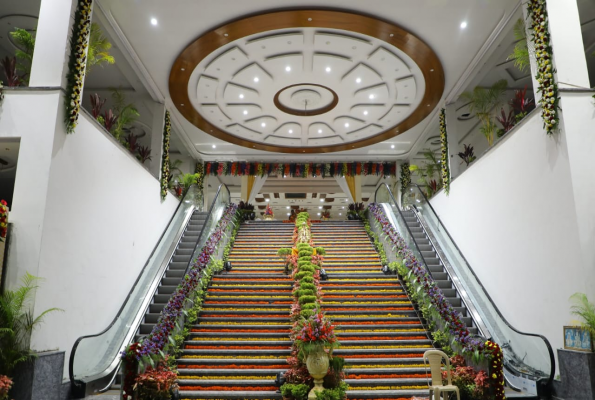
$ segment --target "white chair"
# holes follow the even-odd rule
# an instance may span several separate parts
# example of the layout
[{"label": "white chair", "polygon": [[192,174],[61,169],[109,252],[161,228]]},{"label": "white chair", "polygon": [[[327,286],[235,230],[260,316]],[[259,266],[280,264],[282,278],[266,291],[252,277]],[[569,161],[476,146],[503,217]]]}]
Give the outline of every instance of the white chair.
[{"label": "white chair", "polygon": [[[449,357],[443,352],[439,350],[427,350],[423,356],[425,368],[429,363],[430,371],[430,377],[428,377],[428,384],[430,392],[430,399],[440,400],[442,393],[445,393],[445,399],[447,399],[446,392],[455,392],[458,400],[460,400],[459,388],[452,384]],[[442,361],[445,360],[447,383],[446,385],[443,384],[442,375]]]}]

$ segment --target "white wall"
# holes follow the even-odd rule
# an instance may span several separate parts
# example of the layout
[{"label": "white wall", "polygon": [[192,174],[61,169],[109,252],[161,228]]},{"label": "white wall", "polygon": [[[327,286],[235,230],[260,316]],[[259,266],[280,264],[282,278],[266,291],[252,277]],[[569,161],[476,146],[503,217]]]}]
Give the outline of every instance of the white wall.
[{"label": "white wall", "polygon": [[[111,322],[178,205],[178,200],[169,194],[164,203],[160,197],[160,184],[137,160],[94,124],[86,115],[81,115],[76,132],[69,136],[58,128],[50,148],[51,161],[49,168],[37,170],[39,174],[48,176],[47,186],[38,188],[39,193],[46,196],[41,222],[28,223],[28,208],[40,209],[39,203],[34,208],[24,204],[23,197],[34,194],[19,179],[25,179],[25,171],[34,171],[40,166],[33,157],[25,158],[31,146],[27,136],[37,131],[52,135],[42,118],[26,118],[31,109],[24,105],[35,103],[40,95],[10,94],[5,100],[9,108],[0,113],[0,135],[22,135],[21,147],[15,189],[15,205],[11,220],[15,225],[15,246],[11,249],[9,267],[21,274],[26,270],[45,279],[36,295],[35,315],[50,307],[61,307],[65,312],[48,315],[44,324],[34,333],[32,347],[37,350],[59,349],[66,351],[66,361],[75,339],[83,335],[98,333]],[[40,231],[38,265],[29,253],[36,251],[26,237],[36,231]],[[62,107],[58,107],[57,124],[62,123]],[[66,364],[63,376],[68,377]],[[12,114],[10,118],[5,118],[8,111]]]},{"label": "white wall", "polygon": [[562,327],[571,321],[569,297],[576,291],[593,294],[593,289],[586,284],[586,271],[582,258],[565,132],[548,137],[543,130],[540,112],[536,111],[500,143],[452,182],[450,196],[440,193],[433,198],[431,203],[501,312],[512,325],[522,331],[542,334],[548,338],[554,349],[563,347]]}]

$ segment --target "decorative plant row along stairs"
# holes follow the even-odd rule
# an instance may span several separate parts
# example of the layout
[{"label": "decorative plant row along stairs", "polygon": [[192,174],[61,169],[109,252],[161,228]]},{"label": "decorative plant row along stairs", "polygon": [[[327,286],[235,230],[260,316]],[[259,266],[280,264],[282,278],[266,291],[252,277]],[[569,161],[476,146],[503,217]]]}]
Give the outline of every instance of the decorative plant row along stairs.
[{"label": "decorative plant row along stairs", "polygon": [[292,301],[292,282],[289,276],[284,274],[285,263],[277,256],[278,248],[291,247],[294,225],[267,221],[243,224],[238,233],[229,259],[233,266],[233,270],[214,277],[198,320],[186,341],[182,355],[178,362],[180,393],[182,399],[196,398],[211,399],[282,399],[274,383],[277,373],[288,369],[286,359],[290,352],[289,332],[290,328],[289,311]]},{"label": "decorative plant row along stairs", "polygon": [[472,334],[478,334],[478,329],[474,324],[465,305],[462,302],[450,278],[438,256],[437,253],[430,240],[424,231],[421,224],[413,211],[412,210],[402,211],[405,221],[411,232],[419,250],[426,264],[430,274],[447,299],[454,308],[461,313],[463,322],[465,323]]},{"label": "decorative plant row along stairs", "polygon": [[350,385],[348,399],[406,399],[415,396],[427,397],[429,393],[423,361],[423,353],[433,346],[397,277],[383,275],[379,257],[365,230],[362,221],[316,223],[312,225],[312,237],[316,244],[326,249],[324,266],[330,280],[323,282],[323,308],[328,316],[333,319],[342,346],[334,353],[347,359],[348,365],[346,382]]}]

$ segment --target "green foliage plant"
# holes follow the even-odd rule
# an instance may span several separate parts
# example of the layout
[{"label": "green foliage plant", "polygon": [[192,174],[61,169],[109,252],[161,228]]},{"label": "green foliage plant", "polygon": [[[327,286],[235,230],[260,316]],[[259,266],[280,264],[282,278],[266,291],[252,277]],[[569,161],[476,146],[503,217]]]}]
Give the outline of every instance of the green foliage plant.
[{"label": "green foliage plant", "polygon": [[308,396],[310,390],[310,386],[306,384],[299,384],[285,383],[280,389],[283,396],[295,400],[306,400]]},{"label": "green foliage plant", "polygon": [[[427,197],[431,197],[435,192],[441,189],[442,185],[442,180],[438,177],[441,171],[441,164],[438,158],[434,152],[428,149],[423,152],[424,160],[422,165],[412,164],[409,166],[410,172],[414,173],[426,189],[426,193]],[[432,188],[431,182],[436,182],[437,187]]]},{"label": "green foliage plant", "polygon": [[582,293],[575,293],[569,298],[573,302],[573,306],[571,308],[571,313],[581,318],[581,326],[585,329],[589,331],[595,339],[595,304],[590,302],[586,294]]},{"label": "green foliage plant", "polygon": [[31,301],[35,291],[39,287],[38,282],[42,279],[27,273],[21,278],[22,286],[13,291],[7,289],[0,297],[0,375],[12,376],[15,368],[18,364],[30,361],[34,359],[36,355],[30,348],[30,341],[32,333],[43,321],[44,317],[49,313],[63,310],[56,308],[51,308],[44,311],[35,318],[32,309]]},{"label": "green foliage plant", "polygon": [[349,388],[349,385],[343,381],[337,387],[333,388],[326,388],[319,392],[315,392],[316,396],[316,400],[342,400],[346,399],[346,392]]},{"label": "green foliage plant", "polygon": [[124,134],[124,128],[130,127],[140,116],[139,112],[132,103],[127,103],[126,97],[121,88],[116,89],[112,87],[111,91],[114,104],[114,111],[118,116],[115,126],[113,130],[113,135],[122,142]]},{"label": "green foliage plant", "polygon": [[493,145],[495,134],[497,130],[497,126],[494,120],[493,109],[497,108],[501,103],[507,87],[507,81],[503,79],[496,82],[490,88],[486,88],[477,86],[470,92],[465,92],[460,96],[469,102],[469,111],[475,114],[482,125],[480,129],[481,133],[485,136],[489,146]]},{"label": "green foliage plant", "polygon": [[108,53],[112,47],[111,43],[104,35],[98,23],[92,23],[91,26],[89,40],[89,44],[87,53],[86,74],[89,74],[93,67],[104,64],[115,64],[115,58]]},{"label": "green foliage plant", "polygon": [[530,57],[529,52],[526,32],[525,25],[523,19],[519,19],[516,23],[514,27],[514,35],[516,43],[512,53],[508,56],[508,60],[514,60],[514,66],[518,68],[522,73],[530,69]]},{"label": "green foliage plant", "polygon": [[16,28],[10,34],[17,47],[15,54],[18,61],[17,66],[18,70],[24,73],[24,80],[28,86],[28,84],[31,71],[35,43],[35,39],[32,33],[25,29]]}]

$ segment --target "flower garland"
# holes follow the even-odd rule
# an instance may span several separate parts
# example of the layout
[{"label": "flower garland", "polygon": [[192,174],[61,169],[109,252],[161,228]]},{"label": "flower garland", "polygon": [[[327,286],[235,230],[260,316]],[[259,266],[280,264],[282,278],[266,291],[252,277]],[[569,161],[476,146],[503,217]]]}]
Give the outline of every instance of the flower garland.
[{"label": "flower garland", "polygon": [[271,163],[249,162],[206,162],[204,166],[206,175],[221,176],[221,175],[240,176],[248,175],[251,176],[257,176],[274,175],[288,177],[321,177],[373,175],[388,177],[392,176],[396,176],[396,163],[392,162],[377,162],[321,163]]},{"label": "flower garland", "polygon": [[86,69],[87,51],[91,25],[91,20],[92,0],[79,0],[74,17],[73,33],[71,41],[71,46],[65,101],[65,120],[67,133],[73,133],[77,123],[80,110],[81,97]]},{"label": "flower garland", "polygon": [[415,287],[417,292],[423,292],[442,319],[450,329],[450,333],[463,350],[472,352],[477,351],[495,360],[499,359],[501,363],[493,363],[493,373],[490,378],[496,391],[496,400],[504,400],[503,384],[502,353],[500,348],[488,347],[491,342],[484,343],[480,340],[472,337],[459,312],[455,310],[431,276],[409,248],[404,240],[387,218],[382,208],[377,203],[371,203],[369,208],[383,232],[393,244],[397,256],[403,259],[405,275],[404,279]]},{"label": "flower garland", "polygon": [[527,4],[528,13],[531,17],[531,28],[533,32],[532,37],[535,47],[535,53],[537,68],[536,79],[539,86],[538,90],[542,95],[540,102],[542,106],[542,117],[547,134],[551,134],[558,128],[559,122],[559,117],[557,112],[559,108],[559,104],[558,87],[555,76],[556,71],[553,66],[553,52],[550,35],[546,0],[529,0]]},{"label": "flower garland", "polygon": [[198,191],[201,196],[203,195],[204,185],[204,179],[205,175],[204,172],[205,171],[204,164],[201,162],[197,162],[196,165],[195,170],[195,174],[199,175],[198,176],[197,181],[197,185]]},{"label": "flower garland", "polygon": [[169,149],[170,145],[171,123],[171,119],[169,111],[166,111],[165,116],[163,139],[162,169],[161,174],[161,195],[162,199],[165,199],[167,195],[170,175],[170,166]]},{"label": "flower garland", "polygon": [[5,200],[1,200],[0,203],[0,242],[3,242],[7,235],[8,221],[8,210],[7,203]]},{"label": "flower garland", "polygon": [[450,174],[448,154],[448,144],[445,110],[446,109],[442,108],[439,115],[440,127],[441,149],[441,161],[442,179],[444,190],[447,195],[449,194],[450,184],[451,175]]},{"label": "flower garland", "polygon": [[406,162],[400,165],[400,171],[401,193],[403,196],[406,192],[411,183],[411,178],[410,163]]}]

